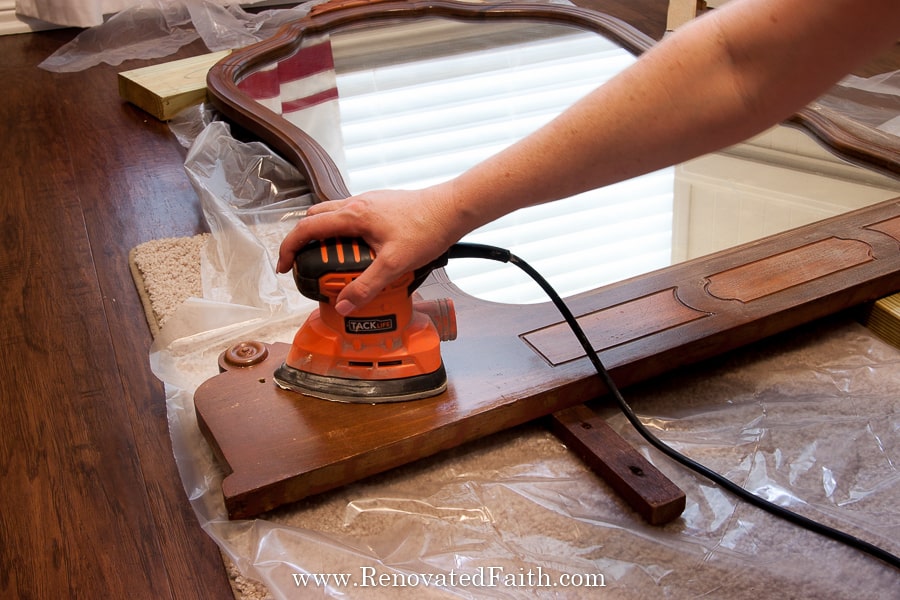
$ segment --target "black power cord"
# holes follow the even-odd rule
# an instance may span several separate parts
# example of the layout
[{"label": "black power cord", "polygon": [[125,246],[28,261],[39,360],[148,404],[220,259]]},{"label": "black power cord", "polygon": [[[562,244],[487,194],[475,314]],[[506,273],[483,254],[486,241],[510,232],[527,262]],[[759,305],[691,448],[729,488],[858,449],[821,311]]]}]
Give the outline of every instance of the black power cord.
[{"label": "black power cord", "polygon": [[529,275],[546,293],[568,324],[621,411],[631,424],[646,441],[670,458],[704,477],[750,504],[808,530],[845,544],[870,555],[900,570],[900,558],[884,549],[852,535],[796,513],[762,498],[747,490],[718,473],[680,453],[663,442],[645,427],[618,389],[580,325],[564,301],[544,277],[526,262],[507,250],[487,245],[460,242],[452,246],[449,252],[449,258],[478,258],[513,264]]}]

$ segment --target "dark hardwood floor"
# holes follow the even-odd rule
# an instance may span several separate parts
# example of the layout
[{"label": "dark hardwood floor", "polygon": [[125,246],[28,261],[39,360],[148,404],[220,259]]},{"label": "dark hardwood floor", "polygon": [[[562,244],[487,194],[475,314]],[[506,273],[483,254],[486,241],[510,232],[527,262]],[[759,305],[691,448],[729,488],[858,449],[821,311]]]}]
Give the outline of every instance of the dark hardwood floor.
[{"label": "dark hardwood floor", "polygon": [[192,235],[204,227],[196,198],[183,171],[183,152],[166,126],[118,99],[115,72],[138,64],[98,67],[79,73],[55,74],[36,68],[37,64],[78,32],[65,30],[0,37],[0,76],[5,94],[0,110],[4,150],[0,169],[3,240],[0,256],[0,313],[2,317],[2,400],[0,404],[0,567],[0,594],[4,598],[227,598],[231,592],[216,545],[200,530],[179,479],[169,442],[163,389],[148,367],[149,332],[128,267],[128,251],[140,242],[159,237]]},{"label": "dark hardwood floor", "polygon": [[[192,235],[205,229],[196,197],[183,170],[184,153],[167,126],[118,98],[116,72],[150,64],[132,60],[116,67],[101,65],[79,73],[55,74],[37,68],[38,63],[79,33],[74,29],[0,37],[0,126],[2,133],[0,208],[3,232],[0,253],[0,349],[2,353],[0,419],[0,598],[217,599],[232,596],[218,549],[198,525],[177,473],[168,436],[164,390],[149,369],[148,350],[151,338],[128,267],[128,251],[137,244],[155,238]],[[663,33],[667,3],[663,0],[583,0],[580,4],[603,8],[657,38]],[[206,52],[202,44],[195,44],[160,62]]]}]

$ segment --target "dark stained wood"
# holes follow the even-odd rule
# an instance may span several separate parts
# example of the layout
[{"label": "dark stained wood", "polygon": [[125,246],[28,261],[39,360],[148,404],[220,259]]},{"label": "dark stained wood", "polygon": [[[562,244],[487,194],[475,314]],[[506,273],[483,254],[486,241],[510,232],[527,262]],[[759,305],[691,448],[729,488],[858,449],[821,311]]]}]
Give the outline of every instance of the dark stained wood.
[{"label": "dark stained wood", "polygon": [[550,417],[552,431],[575,452],[623,498],[644,520],[653,525],[661,525],[671,522],[682,514],[686,505],[686,494],[614,431],[605,420],[586,404],[557,411]]},{"label": "dark stained wood", "polygon": [[[169,441],[163,388],[150,371],[148,361],[150,336],[128,267],[127,254],[134,245],[152,238],[195,234],[203,227],[197,200],[183,171],[183,152],[165,126],[119,100],[116,90],[116,69],[104,65],[80,73],[52,74],[35,66],[78,32],[68,30],[0,37],[0,76],[5,94],[0,110],[4,151],[0,167],[0,212],[3,228],[0,256],[0,345],[2,349],[0,419],[0,598],[228,598],[232,593],[215,543],[200,529],[177,474]],[[184,53],[201,53],[206,49],[195,45]]]},{"label": "dark stained wood", "polygon": [[[701,360],[856,304],[894,292],[900,287],[900,247],[890,225],[900,214],[900,201],[893,201],[583,294],[569,301],[593,343],[623,386]],[[605,391],[592,373],[575,338],[549,306],[501,307],[467,297],[437,271],[422,293],[452,297],[460,314],[459,341],[445,345],[444,354],[451,385],[442,395],[414,404],[386,404],[361,409],[301,403],[296,408],[312,446],[303,448],[302,459],[289,458],[291,468],[273,468],[291,481],[289,499],[323,490],[396,465],[398,460],[411,460],[590,399]],[[526,18],[579,26],[602,33],[637,54],[649,48],[654,40],[621,21],[574,7],[527,4],[474,5],[449,1],[405,2],[351,0],[316,7],[308,17],[290,24],[268,41],[234,53],[213,67],[207,80],[210,96],[227,117],[265,139],[304,171],[321,201],[349,195],[340,173],[324,149],[301,130],[259,104],[236,86],[239,79],[297,49],[304,37],[371,20],[444,16],[476,22],[492,19]],[[900,145],[881,136],[867,137],[842,122],[823,118],[821,111],[806,108],[791,121],[807,128],[847,157],[893,175],[900,173]],[[274,477],[257,473],[253,478],[229,461],[238,484],[233,494],[253,498],[239,510],[266,510],[279,494],[267,495]],[[220,395],[231,395],[230,372],[198,391],[197,399],[211,439],[221,447],[230,427],[214,425],[211,413]],[[244,438],[233,455],[262,457],[261,447],[278,454],[264,439],[256,449]],[[348,430],[349,456],[325,441],[335,430]],[[519,348],[507,342],[517,336],[524,342]],[[322,470],[337,473],[319,480]],[[465,332],[465,319],[471,319],[471,331]]]},{"label": "dark stained wood", "polygon": [[[205,382],[195,393],[195,404],[200,428],[228,473],[222,484],[225,503],[232,518],[248,518],[305,497],[323,492],[476,438],[496,427],[485,419],[456,418],[454,409],[447,398],[381,405],[344,404],[308,397],[277,387],[271,373],[283,362],[290,346],[282,343],[268,344],[244,341],[224,351],[218,362],[223,373]],[[682,491],[607,425],[592,409],[582,405],[555,412],[552,418],[552,430],[608,482],[619,495],[650,524],[661,525],[679,517],[687,501]],[[484,383],[471,379],[472,389],[458,389],[456,393],[473,396]],[[241,360],[227,360],[237,354]]]},{"label": "dark stained wood", "polygon": [[[488,303],[461,293],[439,271],[418,290],[425,299],[451,297],[457,309],[458,338],[441,346],[449,383],[445,393],[409,403],[345,404],[315,399],[277,388],[270,375],[286,356],[287,344],[270,345],[267,359],[247,369],[231,369],[206,381],[195,393],[195,407],[205,435],[232,473],[223,481],[223,493],[231,517],[246,517],[334,488],[490,434],[598,398],[608,391],[585,357],[583,349],[552,305],[507,305]],[[633,279],[628,286],[613,285],[573,297],[568,303],[617,384],[624,386],[706,359],[815,319],[886,295],[900,288],[900,240],[873,228],[889,229],[900,217],[900,198]],[[564,428],[579,427],[565,416],[557,423]],[[590,464],[605,459],[595,454]]]}]

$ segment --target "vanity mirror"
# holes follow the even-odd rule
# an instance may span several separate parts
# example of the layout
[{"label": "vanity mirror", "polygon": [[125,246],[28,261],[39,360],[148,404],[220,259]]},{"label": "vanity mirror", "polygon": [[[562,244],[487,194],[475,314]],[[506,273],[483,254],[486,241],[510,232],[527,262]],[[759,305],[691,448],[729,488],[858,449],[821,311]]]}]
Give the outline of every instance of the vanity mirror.
[{"label": "vanity mirror", "polygon": [[[581,96],[630,64],[652,41],[623,23],[572,6],[502,4],[494,6],[452,3],[398,5],[376,2],[325,5],[276,37],[219,64],[209,81],[213,97],[228,116],[268,141],[304,169],[319,199],[330,199],[379,188],[416,188],[451,177],[544,123]],[[819,105],[812,105],[791,120],[829,145],[827,152],[809,136],[783,127],[724,153],[544,207],[524,210],[490,225],[466,239],[508,247],[540,266],[567,296],[891,198],[900,193],[900,183],[891,174],[900,159],[900,146],[895,139]],[[513,268],[457,262],[447,268],[453,282],[462,289],[483,298],[503,302],[535,302],[544,299],[539,289]],[[856,168],[836,157],[835,152],[867,166]]]},{"label": "vanity mirror", "polygon": [[[784,126],[727,151],[583,196],[519,212],[474,234],[471,239],[510,248],[543,271],[562,265],[549,279],[569,296],[569,304],[617,382],[624,386],[900,290],[900,147],[892,137],[847,120],[821,106],[808,106]],[[635,59],[653,41],[620,21],[570,5],[495,3],[433,2],[351,2],[322,4],[269,40],[234,53],[209,71],[209,97],[227,118],[262,139],[300,168],[317,198],[327,201],[377,187],[416,187],[452,175],[530,131]],[[292,498],[317,492],[595,397],[604,392],[576,341],[553,308],[515,277],[452,264],[419,289],[425,297],[452,296],[459,315],[459,339],[443,349],[450,385],[439,397],[398,405],[361,406],[308,403],[298,407],[292,431],[305,431],[291,477],[279,492]],[[234,476],[224,490],[232,515],[278,505],[277,495],[255,496],[252,510],[245,507],[247,483]],[[354,449],[335,448],[322,434],[339,427]],[[256,466],[255,490],[270,483]]]}]

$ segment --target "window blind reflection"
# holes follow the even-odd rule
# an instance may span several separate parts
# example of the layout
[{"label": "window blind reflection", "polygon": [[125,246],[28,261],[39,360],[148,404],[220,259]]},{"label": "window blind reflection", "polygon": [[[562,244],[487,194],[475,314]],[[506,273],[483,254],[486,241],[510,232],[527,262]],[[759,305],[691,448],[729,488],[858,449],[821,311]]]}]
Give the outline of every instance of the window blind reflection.
[{"label": "window blind reflection", "polygon": [[[481,48],[428,56],[428,44],[409,39],[416,32],[407,30],[400,44],[409,44],[409,56],[397,60],[397,39],[381,42],[391,46],[392,64],[342,70],[342,43],[360,47],[361,32],[332,36],[344,146],[344,177],[352,193],[381,188],[415,189],[449,179],[546,123],[572,103],[635,61],[631,54],[598,35],[557,27],[557,33],[518,43],[478,41]],[[507,247],[537,267],[563,295],[570,295],[671,264],[672,241],[673,169],[667,169],[650,175],[546,205],[520,210],[470,234],[465,240]],[[446,268],[450,277],[463,291],[488,300],[513,303],[544,302],[544,293],[514,267],[482,261],[456,260]],[[369,46],[366,51],[377,54],[379,49]]]}]

